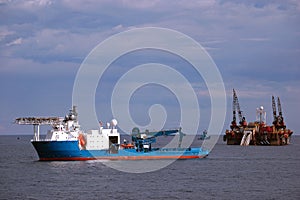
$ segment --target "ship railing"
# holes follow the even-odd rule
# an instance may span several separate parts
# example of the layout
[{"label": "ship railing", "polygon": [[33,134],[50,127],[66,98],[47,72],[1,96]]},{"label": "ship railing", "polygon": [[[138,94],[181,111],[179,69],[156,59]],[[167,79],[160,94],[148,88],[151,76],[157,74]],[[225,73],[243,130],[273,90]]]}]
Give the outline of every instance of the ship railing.
[{"label": "ship railing", "polygon": [[45,142],[50,141],[78,141],[78,139],[74,138],[73,139],[61,140],[45,139],[41,139],[35,140],[37,139],[31,139],[31,141],[47,141]]}]

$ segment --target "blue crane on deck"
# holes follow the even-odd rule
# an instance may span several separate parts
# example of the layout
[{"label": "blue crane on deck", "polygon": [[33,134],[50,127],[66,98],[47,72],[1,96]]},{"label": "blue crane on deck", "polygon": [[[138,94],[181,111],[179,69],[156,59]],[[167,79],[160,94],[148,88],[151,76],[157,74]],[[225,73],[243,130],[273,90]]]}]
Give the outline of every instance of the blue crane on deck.
[{"label": "blue crane on deck", "polygon": [[136,148],[141,151],[144,150],[145,146],[151,151],[151,144],[156,142],[156,138],[160,136],[169,136],[179,133],[179,141],[178,148],[181,148],[181,144],[183,137],[186,134],[182,133],[181,128],[177,129],[164,130],[158,131],[150,132],[147,130],[144,132],[139,132],[141,131],[137,128],[133,128],[132,133],[132,142],[134,142]]}]

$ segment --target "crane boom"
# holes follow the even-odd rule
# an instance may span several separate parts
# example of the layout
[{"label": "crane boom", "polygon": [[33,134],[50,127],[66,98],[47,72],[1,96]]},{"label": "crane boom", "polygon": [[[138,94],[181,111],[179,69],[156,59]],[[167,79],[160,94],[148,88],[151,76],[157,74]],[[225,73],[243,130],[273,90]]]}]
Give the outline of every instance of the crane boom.
[{"label": "crane boom", "polygon": [[247,125],[245,118],[242,114],[242,111],[241,111],[239,103],[238,98],[234,89],[233,90],[233,106],[234,108],[235,106],[234,111],[234,120],[235,118],[235,109],[236,107],[236,109],[238,112],[239,119],[240,121],[239,120],[240,125],[245,126]]},{"label": "crane boom", "polygon": [[277,116],[276,109],[276,105],[274,96],[272,96],[272,103],[273,117],[274,123],[277,119],[277,117],[276,114]]},{"label": "crane boom", "polygon": [[281,106],[280,99],[278,96],[277,101],[277,105],[280,118],[281,116],[282,118],[282,111]]},{"label": "crane boom", "polygon": [[233,122],[237,123],[236,122],[236,94],[234,88],[233,91],[233,104],[232,105],[233,109],[232,107],[233,113]]},{"label": "crane boom", "polygon": [[272,96],[272,101],[273,117],[274,118],[273,125],[274,123],[275,127],[280,128],[284,128],[286,127],[284,121],[284,117],[283,119],[281,104],[280,99],[281,98],[277,97],[277,103],[278,115],[277,117],[276,108],[276,104],[274,96]]},{"label": "crane boom", "polygon": [[143,144],[141,145],[147,144],[151,145],[151,144],[156,142],[156,137],[163,136],[168,136],[173,135],[177,133],[179,133],[179,142],[178,146],[180,149],[182,141],[184,135],[185,135],[181,130],[181,128],[175,129],[163,130],[150,132],[147,130],[144,132],[139,132],[141,131],[137,128],[133,128],[131,136],[132,136],[132,141],[136,143],[137,144]]}]

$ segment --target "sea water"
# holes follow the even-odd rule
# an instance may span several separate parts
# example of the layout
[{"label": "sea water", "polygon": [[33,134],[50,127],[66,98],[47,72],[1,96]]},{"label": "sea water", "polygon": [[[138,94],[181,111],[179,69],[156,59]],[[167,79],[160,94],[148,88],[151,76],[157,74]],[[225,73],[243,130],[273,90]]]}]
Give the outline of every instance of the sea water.
[{"label": "sea water", "polygon": [[[179,160],[162,169],[152,172],[138,174],[122,172],[108,167],[101,162],[94,161],[44,162],[38,161],[37,155],[30,142],[31,136],[0,136],[0,199],[285,199],[300,199],[300,136],[292,136],[292,144],[285,146],[228,146],[220,139],[207,158],[194,160]],[[200,146],[202,141],[195,139],[193,145]]]}]

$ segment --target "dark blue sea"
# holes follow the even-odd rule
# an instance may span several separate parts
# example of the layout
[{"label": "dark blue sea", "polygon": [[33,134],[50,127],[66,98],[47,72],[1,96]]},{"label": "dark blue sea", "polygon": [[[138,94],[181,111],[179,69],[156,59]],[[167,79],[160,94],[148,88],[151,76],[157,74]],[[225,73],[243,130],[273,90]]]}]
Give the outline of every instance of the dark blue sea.
[{"label": "dark blue sea", "polygon": [[[300,136],[292,136],[291,145],[278,147],[270,146],[228,146],[222,141],[221,137],[208,157],[204,159],[192,160],[179,160],[166,167],[154,172],[142,173],[126,173],[108,167],[100,162],[87,161],[55,162],[40,162],[30,142],[31,136],[17,136],[0,136],[0,199],[128,199],[254,199],[300,199]],[[196,139],[193,145],[200,146],[202,141]]]}]

